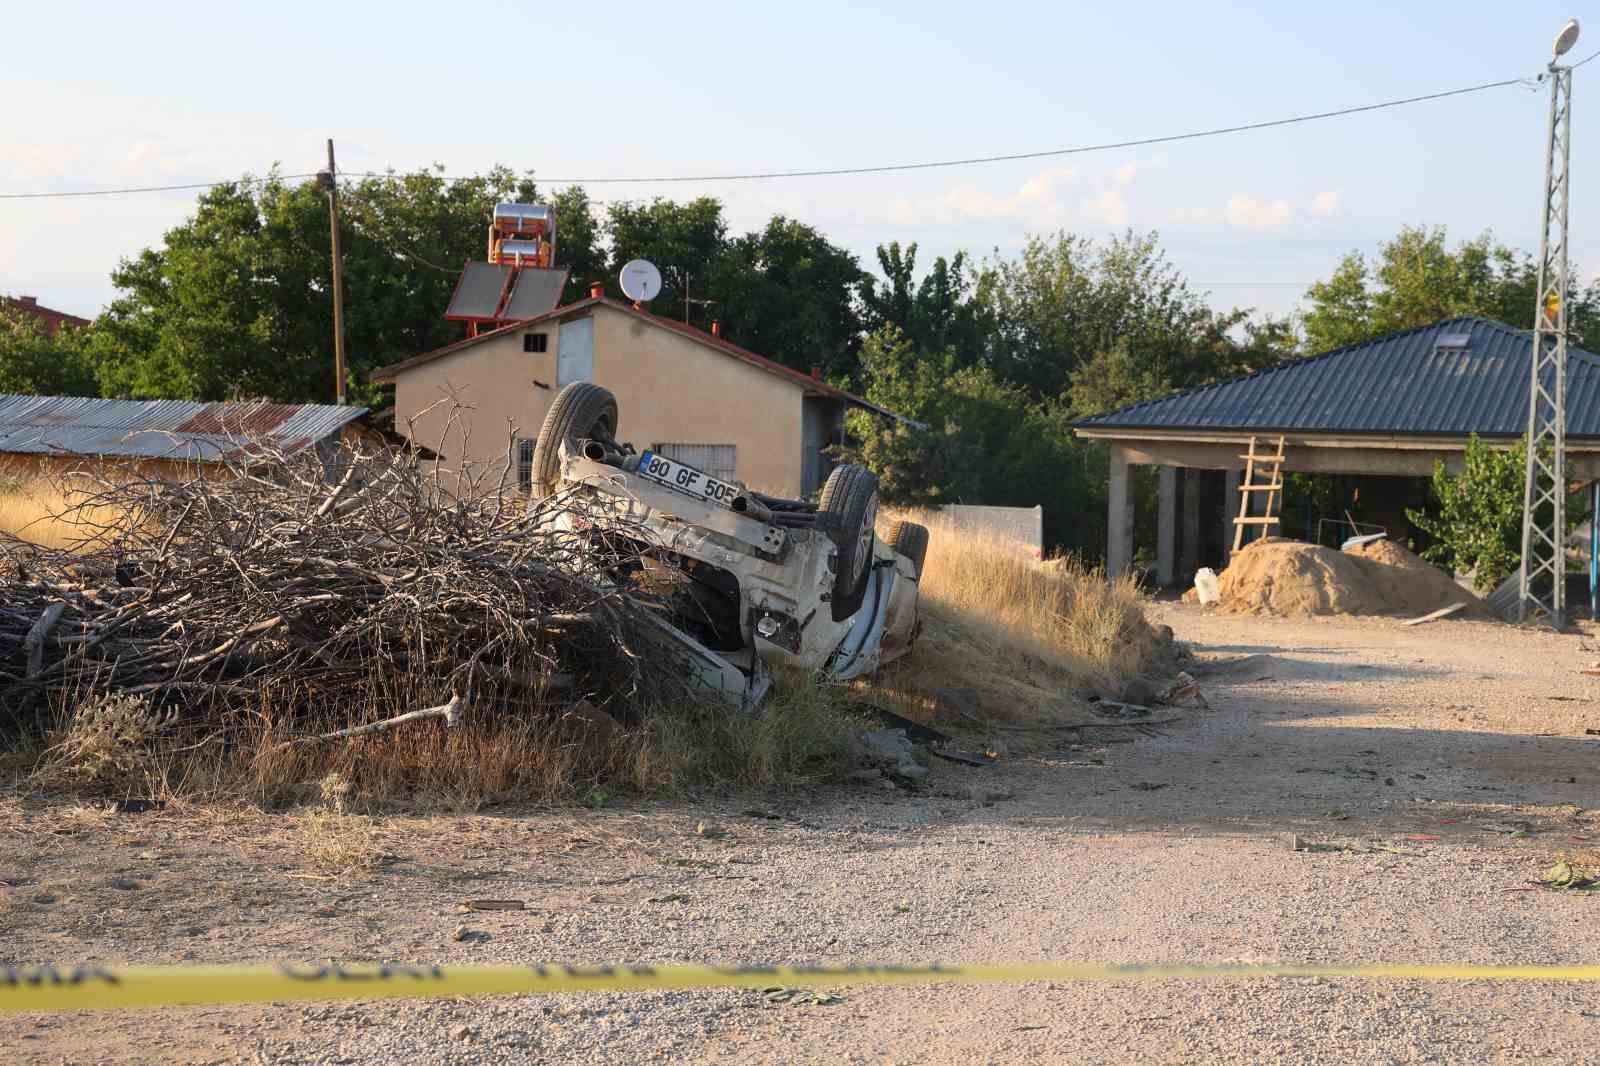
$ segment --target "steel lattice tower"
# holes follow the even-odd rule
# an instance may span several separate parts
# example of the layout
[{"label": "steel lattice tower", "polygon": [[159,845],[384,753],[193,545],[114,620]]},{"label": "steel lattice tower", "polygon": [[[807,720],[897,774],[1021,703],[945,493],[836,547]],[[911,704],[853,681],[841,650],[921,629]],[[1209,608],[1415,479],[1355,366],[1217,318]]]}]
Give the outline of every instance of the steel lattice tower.
[{"label": "steel lattice tower", "polygon": [[1549,65],[1551,88],[1541,249],[1533,336],[1520,585],[1519,619],[1528,619],[1530,612],[1544,612],[1553,626],[1560,628],[1564,622],[1566,497],[1565,445],[1568,260],[1568,212],[1572,67]]}]

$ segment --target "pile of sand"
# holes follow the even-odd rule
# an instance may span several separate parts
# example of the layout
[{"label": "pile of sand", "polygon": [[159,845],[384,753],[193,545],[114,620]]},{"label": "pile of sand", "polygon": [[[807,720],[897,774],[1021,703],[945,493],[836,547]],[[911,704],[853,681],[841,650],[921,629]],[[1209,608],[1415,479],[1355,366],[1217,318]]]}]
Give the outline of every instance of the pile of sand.
[{"label": "pile of sand", "polygon": [[1221,599],[1216,609],[1234,613],[1260,613],[1284,615],[1383,614],[1418,616],[1458,602],[1468,604],[1456,617],[1489,617],[1480,600],[1439,570],[1393,541],[1381,540],[1343,551],[1281,538],[1268,538],[1253,542],[1236,555],[1219,577]]}]

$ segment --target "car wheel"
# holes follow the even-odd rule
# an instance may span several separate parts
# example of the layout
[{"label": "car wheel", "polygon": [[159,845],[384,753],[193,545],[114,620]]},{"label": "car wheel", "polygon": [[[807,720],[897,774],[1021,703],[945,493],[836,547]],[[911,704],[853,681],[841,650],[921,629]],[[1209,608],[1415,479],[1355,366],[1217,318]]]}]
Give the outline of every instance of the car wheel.
[{"label": "car wheel", "polygon": [[615,442],[620,417],[616,400],[609,390],[588,382],[574,382],[564,387],[557,395],[548,411],[536,442],[532,462],[532,490],[536,497],[550,496],[559,486],[562,442],[575,449],[578,441],[586,439]]},{"label": "car wheel", "polygon": [[858,465],[848,464],[836,468],[825,483],[819,501],[819,514],[826,517],[826,528],[838,549],[831,601],[832,613],[834,621],[844,621],[859,609],[864,598],[872,562],[878,501],[877,479],[868,469]]},{"label": "car wheel", "polygon": [[909,521],[897,520],[890,528],[886,539],[889,546],[896,552],[911,561],[916,575],[920,580],[929,543],[929,532],[926,526]]}]

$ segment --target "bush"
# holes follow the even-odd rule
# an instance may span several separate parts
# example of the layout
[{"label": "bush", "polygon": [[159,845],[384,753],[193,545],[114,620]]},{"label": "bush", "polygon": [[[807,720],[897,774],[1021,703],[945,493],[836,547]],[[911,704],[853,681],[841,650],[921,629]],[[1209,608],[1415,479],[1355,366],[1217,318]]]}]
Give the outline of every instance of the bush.
[{"label": "bush", "polygon": [[1474,583],[1479,592],[1492,589],[1519,567],[1527,454],[1525,439],[1506,451],[1492,448],[1474,434],[1470,439],[1464,457],[1464,469],[1460,475],[1447,474],[1442,463],[1436,463],[1430,491],[1437,507],[1425,511],[1407,510],[1409,520],[1436,540],[1423,554],[1430,561],[1462,571],[1475,570]]}]

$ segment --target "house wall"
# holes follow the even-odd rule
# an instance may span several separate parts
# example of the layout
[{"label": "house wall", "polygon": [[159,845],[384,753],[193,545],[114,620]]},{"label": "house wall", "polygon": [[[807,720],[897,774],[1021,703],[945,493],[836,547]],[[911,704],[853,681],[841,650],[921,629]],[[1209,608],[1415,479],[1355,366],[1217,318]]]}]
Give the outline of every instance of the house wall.
[{"label": "house wall", "polygon": [[802,388],[768,372],[715,351],[688,338],[628,315],[604,309],[596,317],[595,380],[615,393],[619,403],[622,437],[641,449],[658,442],[737,445],[737,477],[754,490],[795,497],[802,489]]},{"label": "house wall", "polygon": [[114,457],[100,458],[80,456],[47,456],[34,453],[0,452],[0,477],[26,482],[49,482],[68,474],[85,473],[108,479],[184,481],[207,469],[207,465],[181,461],[154,459],[121,459]]},{"label": "house wall", "polygon": [[[642,450],[658,443],[735,444],[738,478],[754,489],[793,496],[802,489],[802,400],[804,389],[777,376],[623,312],[597,305],[581,314],[593,319],[593,380],[617,395],[621,438]],[[551,401],[566,381],[557,379],[563,326],[545,320],[396,374],[396,429],[441,452],[450,465],[463,461],[494,478],[507,458],[510,437],[536,438]],[[523,351],[525,332],[548,332],[547,351],[536,354]],[[452,426],[450,395],[471,409],[458,409]],[[446,400],[424,416],[418,414],[439,400]]]}]

